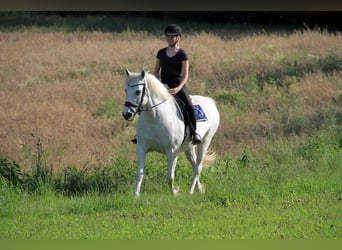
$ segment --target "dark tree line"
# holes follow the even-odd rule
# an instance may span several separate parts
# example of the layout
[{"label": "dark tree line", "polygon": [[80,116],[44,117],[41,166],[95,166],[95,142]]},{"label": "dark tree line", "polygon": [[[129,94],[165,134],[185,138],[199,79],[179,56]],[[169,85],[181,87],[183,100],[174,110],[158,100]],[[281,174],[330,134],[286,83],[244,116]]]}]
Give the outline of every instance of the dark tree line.
[{"label": "dark tree line", "polygon": [[118,15],[141,16],[163,19],[177,18],[185,21],[196,22],[225,23],[241,24],[242,23],[248,24],[275,25],[285,25],[297,28],[307,27],[312,28],[318,27],[322,28],[326,28],[334,30],[342,30],[342,26],[341,22],[342,12],[338,11],[139,11],[119,12],[112,11],[108,12],[59,12],[60,15],[99,15],[97,14],[106,15]]},{"label": "dark tree line", "polygon": [[[36,11],[32,12],[15,12],[14,17],[8,18],[14,12],[4,12],[0,13],[0,25],[11,25],[28,24],[32,23],[39,25],[48,24],[47,18],[44,19],[44,16],[55,15],[63,17],[69,17],[104,16],[110,17],[112,16],[123,15],[131,17],[148,17],[160,20],[181,20],[186,22],[190,22],[226,24],[243,24],[254,25],[285,26],[296,29],[306,28],[315,29],[315,28],[326,29],[330,31],[341,31],[342,27],[341,20],[342,12],[338,11]],[[92,24],[96,27],[101,24]]]}]

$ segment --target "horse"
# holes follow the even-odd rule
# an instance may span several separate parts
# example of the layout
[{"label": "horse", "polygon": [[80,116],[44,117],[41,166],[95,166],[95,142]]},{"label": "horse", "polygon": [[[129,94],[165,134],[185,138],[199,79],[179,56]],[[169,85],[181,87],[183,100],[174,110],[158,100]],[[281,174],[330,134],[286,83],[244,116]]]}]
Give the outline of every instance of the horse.
[{"label": "horse", "polygon": [[129,121],[133,121],[136,114],[140,114],[136,128],[136,151],[138,163],[137,169],[135,189],[135,196],[139,197],[141,186],[143,178],[147,152],[158,152],[167,155],[168,161],[167,181],[172,194],[176,195],[179,191],[179,187],[174,187],[175,171],[179,152],[184,152],[192,166],[193,172],[193,177],[189,192],[192,195],[197,186],[199,193],[204,193],[204,188],[200,181],[200,175],[203,168],[203,163],[206,157],[210,158],[208,151],[209,146],[219,126],[220,118],[215,102],[212,98],[198,95],[190,95],[193,104],[199,104],[206,115],[206,121],[197,121],[197,133],[202,137],[202,143],[195,146],[191,143],[190,129],[184,124],[184,118],[178,107],[174,96],[169,93],[168,88],[153,75],[143,70],[138,73],[131,72],[125,68],[126,77],[125,86],[126,101],[122,113],[125,120]]}]

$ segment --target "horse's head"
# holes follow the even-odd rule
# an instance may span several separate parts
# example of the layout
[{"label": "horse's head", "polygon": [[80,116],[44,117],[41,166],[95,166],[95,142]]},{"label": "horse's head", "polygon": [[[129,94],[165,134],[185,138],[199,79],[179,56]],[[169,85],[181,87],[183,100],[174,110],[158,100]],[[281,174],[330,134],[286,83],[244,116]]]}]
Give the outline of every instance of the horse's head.
[{"label": "horse's head", "polygon": [[132,73],[126,69],[126,76],[127,74],[125,85],[126,101],[124,105],[125,106],[122,114],[125,119],[131,121],[133,120],[136,114],[141,112],[148,101],[147,90],[146,91],[147,85],[145,75],[145,70],[140,73]]}]

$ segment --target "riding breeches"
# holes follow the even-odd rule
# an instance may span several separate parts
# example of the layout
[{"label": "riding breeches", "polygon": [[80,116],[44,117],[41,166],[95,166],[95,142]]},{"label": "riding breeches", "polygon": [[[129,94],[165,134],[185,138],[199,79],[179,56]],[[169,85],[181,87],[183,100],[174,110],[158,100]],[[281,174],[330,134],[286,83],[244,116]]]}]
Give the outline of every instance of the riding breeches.
[{"label": "riding breeches", "polygon": [[187,110],[188,116],[189,114],[190,130],[191,134],[194,134],[196,130],[196,121],[194,108],[190,97],[185,87],[184,87],[175,95],[178,97],[183,101]]}]

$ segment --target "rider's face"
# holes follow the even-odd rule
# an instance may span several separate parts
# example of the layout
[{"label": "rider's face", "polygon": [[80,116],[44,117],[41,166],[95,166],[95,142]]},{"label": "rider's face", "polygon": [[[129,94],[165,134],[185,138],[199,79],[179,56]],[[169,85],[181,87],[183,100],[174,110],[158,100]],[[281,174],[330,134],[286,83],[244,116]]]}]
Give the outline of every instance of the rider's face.
[{"label": "rider's face", "polygon": [[169,45],[171,45],[175,44],[178,40],[179,35],[166,35],[165,38],[166,36],[166,41],[167,41]]}]

